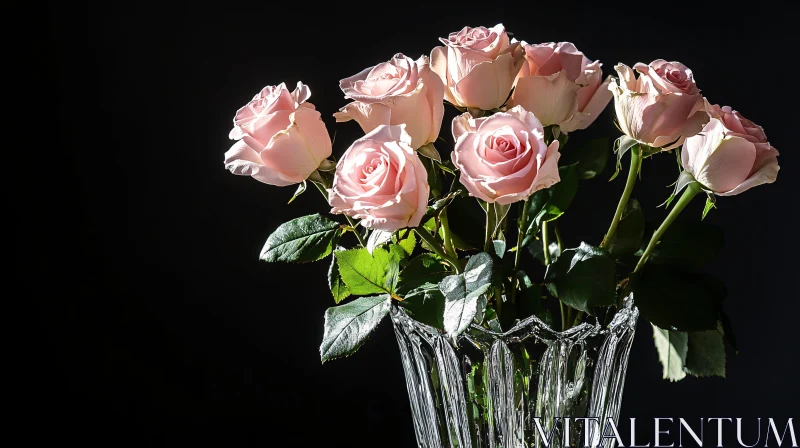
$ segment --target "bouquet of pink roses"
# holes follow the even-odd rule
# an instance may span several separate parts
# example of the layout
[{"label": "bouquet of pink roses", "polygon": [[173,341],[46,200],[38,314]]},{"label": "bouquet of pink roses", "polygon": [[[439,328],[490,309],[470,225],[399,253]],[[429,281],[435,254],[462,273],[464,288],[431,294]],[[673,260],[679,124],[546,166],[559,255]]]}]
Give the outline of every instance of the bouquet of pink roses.
[{"label": "bouquet of pink roses", "polygon": [[[763,130],[730,107],[715,105],[702,96],[691,70],[679,62],[655,61],[649,64],[615,65],[616,78],[603,76],[600,61],[592,61],[569,42],[532,44],[511,39],[503,26],[466,28],[447,37],[428,55],[413,59],[401,54],[340,81],[340,88],[351,102],[334,114],[337,122],[355,120],[364,132],[338,159],[332,157],[331,136],[310,100],[311,90],[300,82],[292,92],[284,84],[266,87],[236,113],[230,138],[237,141],[225,155],[225,167],[232,172],[275,186],[299,185],[295,196],[304,192],[310,182],[323,194],[333,216],[314,214],[285,222],[269,237],[260,255],[264,261],[304,263],[332,256],[328,280],[335,306],[326,311],[321,361],[354,354],[384,317],[396,311],[454,344],[471,329],[504,335],[535,319],[563,335],[585,322],[605,328],[629,296],[652,327],[666,378],[678,380],[688,375],[724,375],[725,343],[733,339],[721,306],[726,291],[713,276],[697,272],[689,261],[719,249],[719,231],[696,221],[674,223],[687,204],[702,193],[706,200],[703,218],[714,205],[716,196],[730,196],[777,179],[777,151],[768,142]],[[563,247],[558,224],[581,184],[598,176],[613,152],[618,173],[626,153],[630,161],[624,192],[610,218],[607,234],[577,247]],[[675,163],[665,152],[675,152],[682,171],[666,204],[668,210],[659,227],[646,229],[642,205],[632,197],[644,158],[653,157]],[[613,145],[604,138],[576,148],[567,147],[568,136],[591,125],[612,99],[621,135]],[[444,107],[455,107],[461,114],[442,128]]]}]

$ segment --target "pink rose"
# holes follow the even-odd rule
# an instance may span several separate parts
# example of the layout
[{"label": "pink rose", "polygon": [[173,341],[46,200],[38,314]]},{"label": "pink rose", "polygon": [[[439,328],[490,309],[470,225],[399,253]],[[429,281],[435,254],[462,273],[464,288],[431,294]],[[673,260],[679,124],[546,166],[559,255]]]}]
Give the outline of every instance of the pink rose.
[{"label": "pink rose", "polygon": [[535,114],[544,125],[558,125],[565,132],[587,128],[596,118],[611,100],[612,95],[607,86],[611,81],[610,77],[603,81],[600,61],[592,62],[570,42],[524,45],[525,61],[517,79],[511,104],[518,105]]},{"label": "pink rose", "polygon": [[738,194],[758,185],[775,182],[779,169],[777,158],[779,152],[769,144],[763,129],[727,106],[710,105],[706,100],[706,110],[711,118],[700,133],[685,140],[681,156],[684,170],[691,174],[707,190],[721,196],[729,196]]},{"label": "pink rose", "polygon": [[523,52],[518,41],[510,41],[502,23],[490,29],[483,27],[472,28],[464,27],[459,33],[451,33],[448,39],[439,39],[445,46],[434,48],[431,54],[431,67],[443,81],[445,88],[445,100],[457,106],[490,110],[502,106],[508,98],[515,78],[523,63]]},{"label": "pink rose", "polygon": [[410,146],[411,137],[405,130],[405,125],[392,126],[380,125],[363,137],[355,141],[338,162],[332,187],[329,191],[329,202],[332,207],[332,213],[343,213],[359,219],[364,227],[389,231],[418,226],[427,209],[429,189],[427,181],[427,173],[415,150]]},{"label": "pink rose", "polygon": [[296,89],[290,93],[283,82],[277,86],[267,86],[245,106],[238,110],[234,120],[234,127],[229,134],[230,138],[237,141],[225,154],[225,167],[234,174],[250,176],[257,180],[270,185],[283,186],[302,182],[318,168],[321,162],[331,155],[331,140],[319,113],[312,104],[306,102],[311,93],[308,87],[299,82]]},{"label": "pink rose", "polygon": [[638,63],[633,67],[641,74],[637,80],[632,70],[624,64],[618,64],[615,68],[619,75],[618,82],[613,82],[608,86],[614,96],[616,113],[621,130],[630,137],[646,145],[667,150],[681,145],[685,139],[697,134],[708,120],[708,116],[703,109],[703,99],[695,83],[691,70],[679,62],[669,62],[659,59],[648,65]]},{"label": "pink rose", "polygon": [[549,147],[545,144],[542,124],[533,113],[528,112],[519,105],[507,111],[482,118],[474,118],[467,112],[453,119],[452,129],[456,144],[451,156],[454,163],[461,171],[460,181],[467,189],[471,195],[488,202],[496,202],[504,205],[525,199],[538,190],[549,187],[560,181],[558,169],[559,145],[557,140],[552,142]]},{"label": "pink rose", "polygon": [[411,144],[413,148],[418,148],[437,139],[440,130],[444,109],[443,104],[444,88],[438,76],[430,70],[428,57],[424,56],[416,61],[398,53],[389,61],[364,70],[358,74],[340,81],[340,86],[347,98],[355,100],[334,114],[338,122],[356,120],[366,134],[380,125],[393,125],[406,124],[406,130],[412,138]]}]

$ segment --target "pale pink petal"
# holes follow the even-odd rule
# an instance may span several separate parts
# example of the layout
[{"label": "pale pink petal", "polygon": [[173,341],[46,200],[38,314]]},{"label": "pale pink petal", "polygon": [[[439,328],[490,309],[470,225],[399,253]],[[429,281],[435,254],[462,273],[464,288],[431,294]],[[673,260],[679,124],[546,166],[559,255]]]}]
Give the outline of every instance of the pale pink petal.
[{"label": "pale pink petal", "polygon": [[532,76],[518,79],[513,96],[512,103],[523,107],[534,114],[545,125],[559,125],[571,119],[577,110],[577,93],[580,86],[568,79],[565,70],[549,76]]},{"label": "pale pink petal", "polygon": [[441,79],[431,68],[427,57],[423,56],[416,61],[419,67],[419,75],[426,89],[425,93],[429,104],[431,107],[431,115],[432,125],[426,142],[435,142],[437,139],[441,130],[444,111],[444,106],[443,102],[445,89]]},{"label": "pale pink petal", "polygon": [[577,130],[585,129],[591,125],[604,110],[613,97],[612,93],[608,88],[612,78],[609,76],[597,89],[583,110],[575,113],[572,119],[561,125],[561,130],[565,132],[571,132]]},{"label": "pale pink petal", "polygon": [[250,176],[257,180],[266,184],[277,186],[287,186],[297,182],[285,178],[279,173],[263,165],[258,153],[251,149],[245,142],[240,140],[235,143],[230,150],[225,153],[225,168],[229,170],[232,174]]},{"label": "pale pink petal", "polygon": [[430,69],[439,77],[443,84],[443,88],[444,100],[448,101],[449,103],[458,105],[458,104],[451,90],[453,86],[448,80],[448,70],[447,66],[448,62],[447,55],[447,47],[436,47],[431,51],[430,62]]},{"label": "pale pink petal", "polygon": [[752,143],[740,137],[727,135],[712,149],[706,149],[707,156],[698,167],[699,160],[695,160],[694,167],[695,171],[694,176],[696,180],[706,187],[716,192],[723,192],[732,190],[745,181],[752,170],[755,159],[755,148]]},{"label": "pale pink petal", "polygon": [[369,104],[357,101],[349,104],[340,109],[340,111],[333,114],[337,122],[343,122],[351,120],[355,120],[364,132],[368,133],[380,125],[387,125],[391,124],[391,108],[379,103],[373,104]]},{"label": "pale pink petal", "polygon": [[743,182],[734,188],[726,192],[716,193],[721,196],[731,196],[739,194],[751,188],[759,185],[772,183],[776,180],[780,168],[777,159],[777,153],[776,155],[762,161],[760,168]]}]

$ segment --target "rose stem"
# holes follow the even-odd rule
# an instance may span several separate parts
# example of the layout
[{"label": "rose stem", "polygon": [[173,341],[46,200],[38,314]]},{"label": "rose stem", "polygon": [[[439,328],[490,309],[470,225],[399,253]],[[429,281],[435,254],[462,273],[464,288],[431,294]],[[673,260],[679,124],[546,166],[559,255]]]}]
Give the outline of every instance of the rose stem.
[{"label": "rose stem", "polygon": [[366,247],[366,243],[363,238],[363,237],[358,230],[356,226],[357,225],[351,217],[347,215],[345,215],[346,218],[353,230],[353,232],[356,236],[359,242],[359,243],[362,247]]},{"label": "rose stem", "polygon": [[660,239],[669,227],[690,201],[703,190],[701,186],[698,182],[691,182],[686,188],[683,194],[674,207],[653,235],[650,240],[647,247],[636,266],[633,272],[636,273],[640,271],[657,245]]},{"label": "rose stem", "polygon": [[551,262],[549,250],[549,229],[548,222],[544,221],[541,228],[542,236],[543,254],[545,266],[548,266]]},{"label": "rose stem", "polygon": [[630,166],[626,184],[609,229],[600,245],[601,248],[606,246],[611,240],[617,229],[619,223],[632,193],[638,174],[641,168],[642,161],[640,145],[635,145],[630,149],[631,157]]},{"label": "rose stem", "polygon": [[[563,242],[561,236],[560,229],[558,223],[558,219],[552,221],[554,231],[558,247],[559,256],[563,250]],[[573,308],[567,305],[566,309],[567,314],[566,319],[567,324],[572,322],[572,316]],[[572,327],[572,325],[567,328],[568,329]],[[549,254],[549,248],[548,251]]]},{"label": "rose stem", "polygon": [[583,311],[579,311],[573,323],[572,322],[572,327],[573,327],[577,326],[580,322],[584,314],[584,312]]},{"label": "rose stem", "polygon": [[493,247],[493,243],[492,239],[494,234],[495,220],[495,210],[494,203],[487,203],[486,214],[485,246],[484,250],[490,253]]},{"label": "rose stem", "polygon": [[522,213],[519,220],[518,233],[515,256],[512,283],[513,287],[511,291],[510,298],[511,303],[515,303],[515,294],[519,285],[518,274],[518,268],[520,257],[521,247],[526,231],[526,223],[528,211],[528,207],[530,198],[528,196],[522,205]]},{"label": "rose stem", "polygon": [[556,237],[559,253],[560,254],[563,250],[563,244],[561,236],[559,227],[557,219],[553,221],[554,232]]},{"label": "rose stem", "polygon": [[458,260],[445,253],[440,245],[433,236],[424,227],[420,226],[413,229],[434,251],[439,256],[454,268],[457,274],[461,272],[461,268]]},{"label": "rose stem", "polygon": [[[312,181],[317,188],[326,200],[328,200],[328,195],[327,188],[330,188],[330,185],[324,175],[318,171],[314,173],[319,180],[317,181]],[[348,215],[344,215],[351,227],[359,242],[362,247],[366,247],[366,243],[357,228],[354,220]]]},{"label": "rose stem", "polygon": [[442,236],[444,244],[444,251],[453,257],[457,258],[457,255],[451,239],[451,233],[449,227],[449,223],[447,215],[447,208],[445,207],[439,215],[442,231]]}]

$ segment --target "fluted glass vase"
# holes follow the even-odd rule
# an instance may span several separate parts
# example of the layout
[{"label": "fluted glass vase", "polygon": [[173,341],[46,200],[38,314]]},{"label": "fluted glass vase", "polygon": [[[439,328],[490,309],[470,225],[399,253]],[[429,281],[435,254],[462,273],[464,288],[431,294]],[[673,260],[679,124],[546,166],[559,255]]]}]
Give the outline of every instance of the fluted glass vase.
[{"label": "fluted glass vase", "polygon": [[474,325],[453,341],[436,329],[413,320],[399,307],[393,307],[391,314],[405,372],[417,441],[420,448],[515,448],[583,446],[586,440],[592,446],[613,446],[613,439],[603,438],[599,424],[575,418],[596,417],[600,423],[618,419],[626,370],[638,314],[630,298],[625,303],[607,327],[585,323],[564,332],[556,332],[536,317],[527,318],[505,333],[496,333]]}]

